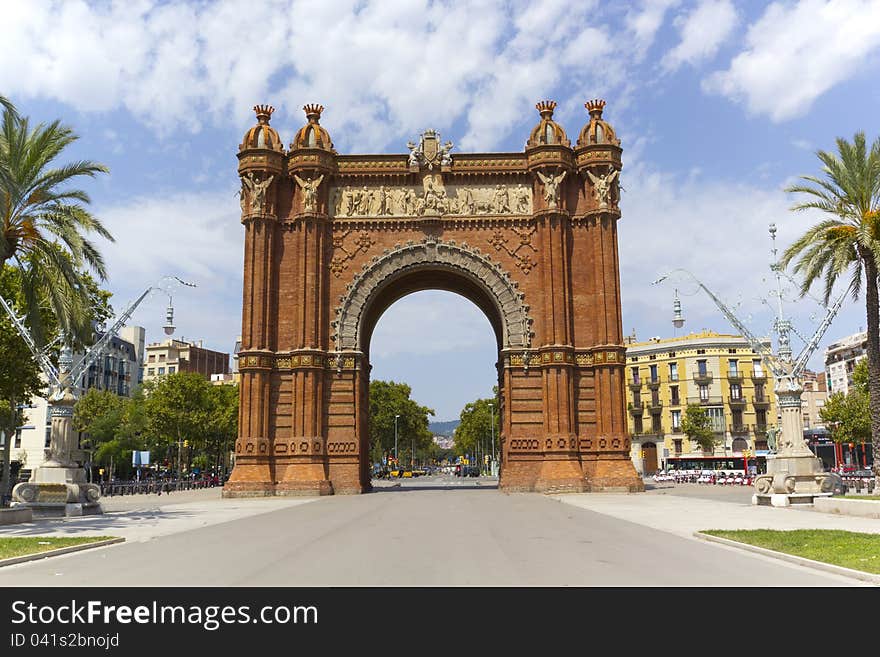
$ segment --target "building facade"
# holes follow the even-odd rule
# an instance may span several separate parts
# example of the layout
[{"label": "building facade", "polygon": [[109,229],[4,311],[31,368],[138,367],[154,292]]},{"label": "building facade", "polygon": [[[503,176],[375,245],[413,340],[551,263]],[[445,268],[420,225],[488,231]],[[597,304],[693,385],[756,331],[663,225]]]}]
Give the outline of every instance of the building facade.
[{"label": "building facade", "polygon": [[196,372],[210,380],[212,374],[230,374],[229,359],[229,353],[220,352],[204,348],[202,342],[192,343],[171,338],[162,342],[149,344],[146,348],[146,359],[144,377],[144,381],[157,379],[167,374],[173,374],[179,372]]},{"label": "building facade", "polygon": [[803,382],[802,407],[803,425],[805,430],[816,429],[823,429],[825,424],[819,415],[827,399],[826,373],[822,372],[817,373],[807,370],[802,374]]},{"label": "building facade", "polygon": [[[137,343],[120,336],[128,336],[136,339],[145,333],[142,327],[133,326],[123,328],[119,336],[114,336],[88,369],[83,374],[79,382],[81,393],[92,388],[109,391],[120,396],[129,397],[133,388],[137,385],[140,368]],[[25,410],[25,420],[23,426],[19,427],[13,439],[11,461],[20,463],[19,480],[27,476],[34,469],[40,466],[45,459],[45,450],[49,447],[51,420],[48,411],[48,404],[46,398],[34,396]],[[83,354],[74,354],[73,361],[75,365]]]},{"label": "building facade", "polygon": [[841,339],[829,345],[825,350],[825,369],[827,389],[828,394],[839,392],[846,394],[852,384],[852,376],[856,363],[860,360],[867,357],[867,332],[860,332]]},{"label": "building facade", "polygon": [[629,427],[632,438],[632,459],[637,470],[645,476],[662,468],[666,458],[691,454],[702,454],[703,450],[682,432],[682,422],[687,406],[692,403],[706,410],[718,439],[714,454],[741,456],[744,449],[764,450],[768,449],[766,433],[768,428],[777,425],[773,375],[762,364],[760,357],[743,337],[706,331],[681,337],[635,342],[628,345],[626,353],[627,405]]}]

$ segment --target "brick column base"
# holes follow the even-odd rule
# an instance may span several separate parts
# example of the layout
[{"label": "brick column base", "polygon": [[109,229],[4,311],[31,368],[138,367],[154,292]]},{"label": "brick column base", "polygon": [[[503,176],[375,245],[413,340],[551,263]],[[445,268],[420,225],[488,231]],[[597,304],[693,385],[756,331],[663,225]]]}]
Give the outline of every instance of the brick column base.
[{"label": "brick column base", "polygon": [[583,459],[583,466],[588,492],[643,492],[645,488],[643,481],[636,471],[629,456],[624,454],[609,454]]}]

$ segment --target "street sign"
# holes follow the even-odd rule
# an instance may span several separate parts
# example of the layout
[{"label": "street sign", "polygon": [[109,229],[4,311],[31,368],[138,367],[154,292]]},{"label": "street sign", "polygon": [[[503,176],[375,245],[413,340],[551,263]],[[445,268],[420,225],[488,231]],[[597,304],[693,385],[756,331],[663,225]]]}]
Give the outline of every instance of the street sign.
[{"label": "street sign", "polygon": [[132,451],[132,467],[145,466],[150,464],[150,451]]}]

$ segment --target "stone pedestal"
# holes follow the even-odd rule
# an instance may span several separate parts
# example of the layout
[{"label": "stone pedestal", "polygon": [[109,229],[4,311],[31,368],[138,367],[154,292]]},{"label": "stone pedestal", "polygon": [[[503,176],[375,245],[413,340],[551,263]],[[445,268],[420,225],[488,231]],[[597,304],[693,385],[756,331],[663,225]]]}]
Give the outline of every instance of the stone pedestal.
[{"label": "stone pedestal", "polygon": [[812,504],[815,498],[832,496],[837,485],[842,483],[838,474],[824,472],[821,460],[812,453],[803,438],[801,411],[801,386],[795,378],[781,377],[777,384],[777,392],[782,419],[778,454],[767,456],[767,473],[757,477],[755,481],[756,492],[751,503],[756,505],[787,506],[798,504]]},{"label": "stone pedestal", "polygon": [[104,513],[99,503],[100,489],[96,484],[87,483],[84,469],[70,459],[73,449],[71,424],[75,399],[68,388],[60,399],[53,401],[50,410],[52,419],[51,424],[49,459],[34,471],[29,482],[17,484],[13,490],[13,506],[31,508],[34,518],[77,516]]}]

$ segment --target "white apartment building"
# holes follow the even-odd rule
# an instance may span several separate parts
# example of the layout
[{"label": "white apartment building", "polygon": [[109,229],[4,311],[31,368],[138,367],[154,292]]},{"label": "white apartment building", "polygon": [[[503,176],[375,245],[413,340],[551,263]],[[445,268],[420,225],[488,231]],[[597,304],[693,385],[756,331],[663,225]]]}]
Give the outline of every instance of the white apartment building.
[{"label": "white apartment building", "polygon": [[852,376],[856,363],[867,356],[867,332],[865,331],[841,339],[827,346],[825,350],[825,366],[827,391],[828,395],[838,392],[847,393],[852,383]]}]

